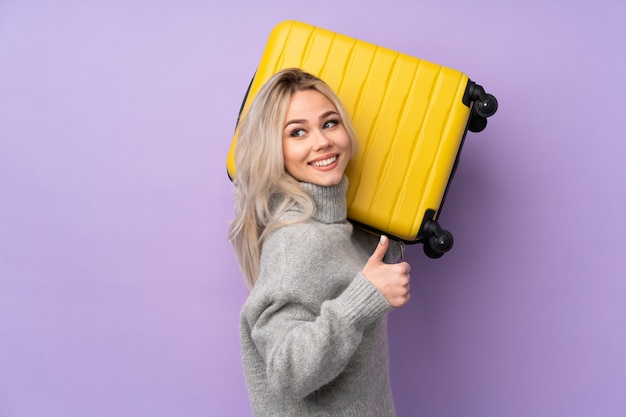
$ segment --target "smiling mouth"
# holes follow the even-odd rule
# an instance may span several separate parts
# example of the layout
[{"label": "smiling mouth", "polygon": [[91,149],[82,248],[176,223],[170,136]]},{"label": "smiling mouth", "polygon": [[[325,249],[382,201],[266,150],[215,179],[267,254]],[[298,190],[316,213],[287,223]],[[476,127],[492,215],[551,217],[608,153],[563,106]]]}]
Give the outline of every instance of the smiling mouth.
[{"label": "smiling mouth", "polygon": [[312,162],[309,164],[315,167],[325,167],[330,165],[337,161],[338,157],[338,156],[335,155],[326,159]]}]

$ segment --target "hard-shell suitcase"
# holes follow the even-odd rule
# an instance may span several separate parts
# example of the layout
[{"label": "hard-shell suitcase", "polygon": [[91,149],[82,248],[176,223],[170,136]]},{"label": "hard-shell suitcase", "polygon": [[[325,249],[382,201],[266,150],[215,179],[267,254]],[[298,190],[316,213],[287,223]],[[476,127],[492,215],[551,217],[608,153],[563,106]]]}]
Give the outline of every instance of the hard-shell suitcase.
[{"label": "hard-shell suitcase", "polygon": [[[407,243],[423,243],[425,253],[432,258],[438,258],[451,248],[453,241],[452,233],[440,227],[438,219],[448,186],[456,168],[467,131],[478,132],[485,129],[487,118],[497,111],[497,100],[462,72],[328,30],[296,21],[286,21],[277,25],[271,33],[241,108],[242,115],[261,86],[274,74],[283,68],[298,67],[323,79],[339,96],[351,116],[358,138],[358,149],[345,171],[350,183],[347,196],[348,219],[357,225]],[[237,135],[236,130],[226,163],[229,178],[234,179],[236,175],[233,153]]]}]

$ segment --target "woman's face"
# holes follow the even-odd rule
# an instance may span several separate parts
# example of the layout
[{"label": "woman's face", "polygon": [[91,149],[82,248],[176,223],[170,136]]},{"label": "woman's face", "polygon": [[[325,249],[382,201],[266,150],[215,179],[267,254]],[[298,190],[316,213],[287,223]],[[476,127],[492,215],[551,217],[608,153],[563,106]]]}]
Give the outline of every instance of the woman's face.
[{"label": "woman's face", "polygon": [[342,179],[351,153],[350,139],[341,120],[336,108],[328,98],[316,90],[296,91],[291,98],[283,128],[283,155],[287,172],[300,181],[323,186],[337,185]]}]

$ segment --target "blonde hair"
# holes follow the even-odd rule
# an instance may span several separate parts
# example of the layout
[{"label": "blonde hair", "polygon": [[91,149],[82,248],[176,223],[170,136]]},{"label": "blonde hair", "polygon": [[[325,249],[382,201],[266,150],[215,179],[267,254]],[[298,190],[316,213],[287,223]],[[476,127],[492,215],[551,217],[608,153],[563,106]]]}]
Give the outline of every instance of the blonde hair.
[{"label": "blonde hair", "polygon": [[[270,78],[259,91],[246,113],[240,120],[237,140],[234,151],[236,174],[234,181],[235,189],[235,217],[229,228],[229,238],[234,247],[240,267],[250,290],[254,285],[259,274],[261,246],[269,233],[286,224],[303,221],[311,217],[315,210],[313,202],[308,194],[292,176],[285,170],[282,146],[283,125],[291,98],[296,91],[309,90],[318,91],[330,100],[336,108],[351,142],[353,153],[356,145],[355,133],[348,114],[334,91],[320,79],[297,68],[289,68],[281,71]],[[297,208],[301,215],[290,221],[278,219],[291,208]]]}]

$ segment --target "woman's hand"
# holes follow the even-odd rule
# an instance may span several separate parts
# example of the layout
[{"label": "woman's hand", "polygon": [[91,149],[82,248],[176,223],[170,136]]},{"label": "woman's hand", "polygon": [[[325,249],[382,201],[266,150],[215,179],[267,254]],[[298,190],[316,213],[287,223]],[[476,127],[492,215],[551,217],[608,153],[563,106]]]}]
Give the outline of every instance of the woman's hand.
[{"label": "woman's hand", "polygon": [[410,295],[410,265],[406,262],[402,262],[395,264],[387,264],[382,261],[389,246],[389,239],[383,235],[380,240],[377,247],[365,266],[362,271],[363,275],[380,291],[392,307],[400,307],[404,305],[409,301]]}]

